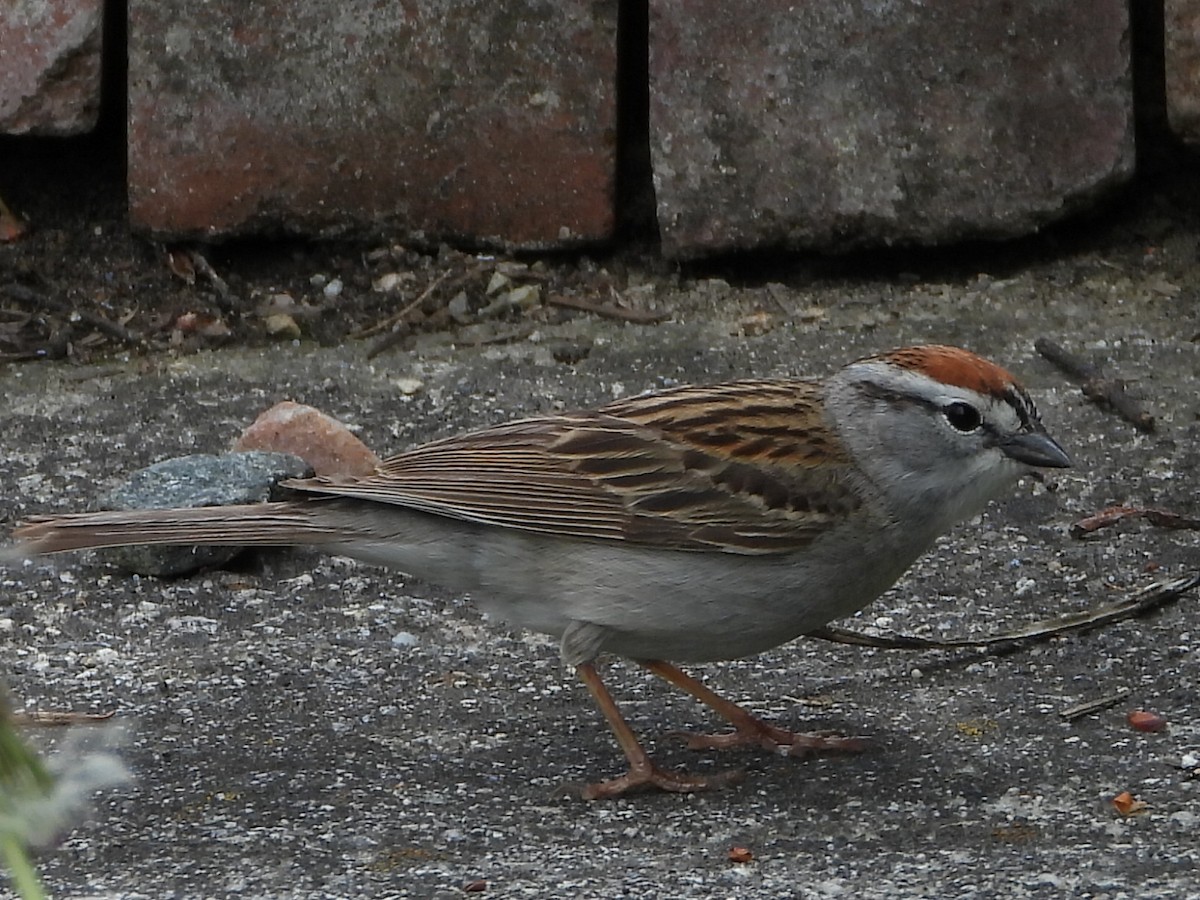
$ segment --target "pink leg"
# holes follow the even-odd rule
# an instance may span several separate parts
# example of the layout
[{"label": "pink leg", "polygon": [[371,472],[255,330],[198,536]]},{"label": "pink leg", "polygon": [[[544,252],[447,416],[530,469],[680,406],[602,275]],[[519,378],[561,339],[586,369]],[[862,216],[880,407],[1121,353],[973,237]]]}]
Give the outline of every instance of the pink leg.
[{"label": "pink leg", "polygon": [[629,771],[620,777],[583,786],[581,796],[587,800],[617,797],[636,789],[652,788],[676,792],[692,792],[719,786],[740,777],[739,772],[728,772],[706,777],[667,771],[654,764],[623,717],[612,695],[604,685],[593,664],[584,662],[575,670],[586,685],[609,724],[630,765]]}]

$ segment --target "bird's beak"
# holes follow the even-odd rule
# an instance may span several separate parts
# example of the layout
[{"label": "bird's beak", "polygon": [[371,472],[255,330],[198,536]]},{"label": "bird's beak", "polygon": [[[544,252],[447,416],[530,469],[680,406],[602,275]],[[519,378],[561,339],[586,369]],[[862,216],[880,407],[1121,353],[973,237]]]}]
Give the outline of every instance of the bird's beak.
[{"label": "bird's beak", "polygon": [[1000,444],[1000,448],[1005,455],[1017,461],[1036,467],[1066,468],[1072,465],[1071,459],[1062,447],[1052,438],[1044,433],[1026,433],[1013,436]]}]

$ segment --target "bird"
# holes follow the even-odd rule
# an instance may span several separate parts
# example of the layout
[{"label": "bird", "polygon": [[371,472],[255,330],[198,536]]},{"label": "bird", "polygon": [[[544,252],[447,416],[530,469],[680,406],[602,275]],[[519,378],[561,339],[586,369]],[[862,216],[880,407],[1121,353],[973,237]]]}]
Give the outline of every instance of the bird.
[{"label": "bird", "polygon": [[732,725],[732,732],[691,736],[689,746],[703,749],[758,745],[785,755],[861,750],[859,738],[792,732],[762,720],[678,666],[748,657],[811,633],[874,602],[943,534],[1013,488],[1021,476],[1072,465],[1066,450],[1048,434],[1025,387],[1003,367],[960,347],[932,344],[901,348],[856,359],[823,377],[763,378],[676,387],[617,400],[594,409],[519,419],[420,445],[383,460],[371,474],[288,479],[289,500],[223,507],[89,512],[32,518],[13,532],[22,556],[136,544],[275,546],[303,545],[396,569],[469,596],[495,619],[557,638],[562,661],[585,683],[627,759],[627,772],[582,786],[584,799],[613,798],[636,790],[695,791],[726,784],[736,772],[702,776],[655,764],[602,679],[596,663],[601,656],[625,657],[686,692]]}]

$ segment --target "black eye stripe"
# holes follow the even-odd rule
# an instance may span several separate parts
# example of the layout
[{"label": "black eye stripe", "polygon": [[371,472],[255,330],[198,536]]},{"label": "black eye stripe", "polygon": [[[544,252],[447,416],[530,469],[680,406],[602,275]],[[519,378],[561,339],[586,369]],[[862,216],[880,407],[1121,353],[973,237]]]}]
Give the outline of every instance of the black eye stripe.
[{"label": "black eye stripe", "polygon": [[1005,392],[1004,399],[1016,411],[1021,424],[1025,430],[1036,431],[1041,431],[1041,423],[1039,414],[1030,397],[1020,388],[1013,387]]},{"label": "black eye stripe", "polygon": [[[1014,385],[1008,388],[1000,398],[1016,413],[1022,432],[1045,432],[1037,410],[1032,400],[1023,389]],[[870,382],[864,382],[855,386],[864,395],[890,401],[894,403],[906,403],[924,407],[943,415],[945,405],[924,397],[917,396]],[[999,435],[998,431],[993,423],[983,420],[979,427],[988,434]]]}]

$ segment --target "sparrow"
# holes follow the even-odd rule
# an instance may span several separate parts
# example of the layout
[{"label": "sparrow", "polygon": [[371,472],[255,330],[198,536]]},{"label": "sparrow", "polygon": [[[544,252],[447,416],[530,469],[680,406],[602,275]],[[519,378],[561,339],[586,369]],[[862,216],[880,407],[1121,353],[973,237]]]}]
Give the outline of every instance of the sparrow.
[{"label": "sparrow", "polygon": [[588,687],[629,763],[627,773],[583,787],[584,799],[616,797],[634,789],[693,791],[725,783],[734,773],[703,777],[656,766],[623,716],[595,666],[602,654],[629,658],[702,702],[733,726],[726,734],[691,736],[689,747],[759,745],[783,754],[858,750],[860,739],[785,731],[720,696],[675,665],[743,658],[783,644],[864,608],[885,592],[938,537],[1036,470],[1071,466],[1069,455],[1046,431],[1027,391],[1007,370],[962,348],[925,344],[854,360],[825,378],[756,379],[678,388],[631,397],[591,410],[521,419],[421,445],[383,460],[371,474],[284,481],[295,499],[242,506],[81,513],[32,519],[14,531],[21,553],[36,554],[136,544],[275,546],[304,545],[399,570],[471,596],[487,613],[503,621],[558,638],[562,659]]}]

